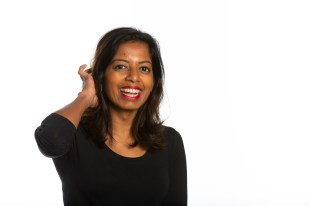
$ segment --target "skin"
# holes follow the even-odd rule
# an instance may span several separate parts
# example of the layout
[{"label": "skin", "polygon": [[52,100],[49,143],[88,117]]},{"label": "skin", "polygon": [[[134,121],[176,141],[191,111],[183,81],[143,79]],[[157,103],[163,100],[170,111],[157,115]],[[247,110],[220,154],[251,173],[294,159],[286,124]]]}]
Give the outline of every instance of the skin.
[{"label": "skin", "polygon": [[[109,148],[120,155],[132,158],[142,156],[146,151],[141,147],[139,145],[134,148],[127,146],[135,140],[130,133],[130,129],[138,109],[144,104],[153,88],[153,79],[152,64],[147,44],[140,41],[130,41],[121,45],[113,58],[106,71],[106,83],[104,86],[104,91],[108,98],[111,104],[112,130],[114,139],[110,138],[107,139],[106,144]],[[77,127],[83,114],[87,108],[96,106],[98,102],[95,89],[94,82],[89,70],[85,70],[86,66],[85,64],[80,67],[78,72],[83,82],[83,89],[75,100],[63,108],[55,112],[70,120],[76,127]],[[124,97],[119,89],[125,86],[133,86],[141,88],[140,98],[132,99]]]},{"label": "skin", "polygon": [[[106,71],[106,77],[105,92],[108,98],[111,102],[112,106],[111,110],[116,110],[112,112],[128,112],[134,116],[139,108],[144,104],[153,88],[153,80],[152,65],[147,44],[143,42],[137,41],[131,41],[121,45],[112,60]],[[139,100],[129,100],[125,98],[121,95],[120,88],[126,86],[134,86],[142,89]]]}]

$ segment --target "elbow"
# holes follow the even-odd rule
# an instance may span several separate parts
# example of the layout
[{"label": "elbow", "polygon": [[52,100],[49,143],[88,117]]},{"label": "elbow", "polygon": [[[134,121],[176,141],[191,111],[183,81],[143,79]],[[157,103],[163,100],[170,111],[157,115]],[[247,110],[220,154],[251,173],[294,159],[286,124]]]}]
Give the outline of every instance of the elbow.
[{"label": "elbow", "polygon": [[34,134],[36,142],[41,153],[45,156],[51,158],[56,158],[64,155],[70,150],[70,146],[72,146],[64,139],[68,139],[67,138],[57,135],[57,133],[53,133],[45,131],[45,129],[41,126],[36,129]]}]

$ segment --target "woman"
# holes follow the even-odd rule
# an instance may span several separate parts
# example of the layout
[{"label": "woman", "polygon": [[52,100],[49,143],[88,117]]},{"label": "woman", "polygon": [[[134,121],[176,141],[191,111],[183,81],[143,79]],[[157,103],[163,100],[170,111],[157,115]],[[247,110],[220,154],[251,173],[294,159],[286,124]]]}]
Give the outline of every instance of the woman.
[{"label": "woman", "polygon": [[164,126],[160,120],[159,107],[163,94],[163,84],[164,70],[158,45],[155,39],[148,34],[132,28],[117,28],[105,34],[98,43],[91,69],[86,69],[86,65],[82,65],[78,72],[83,82],[83,88],[75,100],[63,108],[46,117],[34,133],[40,151],[45,155],[52,158],[62,183],[64,205],[68,206],[89,205],[101,206],[124,205],[146,206],[157,205],[187,205],[187,185],[185,152],[181,136],[177,131],[170,127]]}]

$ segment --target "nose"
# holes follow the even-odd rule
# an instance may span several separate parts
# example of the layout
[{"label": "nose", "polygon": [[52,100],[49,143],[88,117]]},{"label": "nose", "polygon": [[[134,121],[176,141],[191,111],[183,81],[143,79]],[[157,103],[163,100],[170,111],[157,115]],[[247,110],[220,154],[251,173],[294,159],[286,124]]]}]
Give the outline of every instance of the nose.
[{"label": "nose", "polygon": [[132,68],[131,67],[128,71],[126,78],[127,81],[136,82],[140,81],[139,73],[138,69]]}]

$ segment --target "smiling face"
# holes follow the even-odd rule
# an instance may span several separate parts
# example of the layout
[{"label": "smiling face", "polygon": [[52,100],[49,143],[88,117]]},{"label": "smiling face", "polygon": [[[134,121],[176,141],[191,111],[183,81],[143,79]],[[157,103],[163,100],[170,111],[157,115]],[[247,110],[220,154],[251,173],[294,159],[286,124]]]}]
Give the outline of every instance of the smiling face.
[{"label": "smiling face", "polygon": [[121,44],[111,62],[108,66],[106,70],[105,77],[105,93],[111,104],[111,109],[121,110],[136,111],[145,103],[151,92],[153,87],[153,78],[152,63],[151,58],[149,54],[149,49],[147,44],[141,41],[130,41],[125,43]]}]

